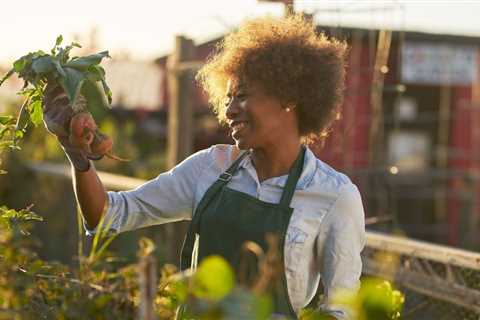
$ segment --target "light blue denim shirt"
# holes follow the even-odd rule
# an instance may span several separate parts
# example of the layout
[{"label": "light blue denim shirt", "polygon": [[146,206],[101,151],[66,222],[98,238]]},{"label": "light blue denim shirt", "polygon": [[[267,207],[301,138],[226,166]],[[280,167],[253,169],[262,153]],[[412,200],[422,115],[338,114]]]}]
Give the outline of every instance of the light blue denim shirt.
[{"label": "light blue denim shirt", "polygon": [[[340,319],[348,319],[349,315],[331,303],[332,292],[339,288],[357,290],[362,269],[361,252],[365,244],[364,210],[358,189],[345,175],[338,172],[320,160],[307,148],[302,175],[299,180],[290,206],[294,209],[287,231],[287,235],[284,249],[285,269],[289,296],[294,309],[297,313],[312,300],[321,279],[324,289],[324,299],[320,308]],[[238,156],[238,149],[230,145],[216,145],[198,152],[188,158],[171,170],[162,174],[131,191],[108,192],[108,204],[106,210],[106,221],[112,221],[112,228],[118,232],[122,232],[152,225],[191,219],[193,212],[207,190]],[[266,202],[275,203],[279,202],[287,176],[274,177],[260,182],[250,157],[246,156],[242,161],[236,173],[229,182],[228,187],[248,194]],[[89,234],[96,230],[87,230]]]}]

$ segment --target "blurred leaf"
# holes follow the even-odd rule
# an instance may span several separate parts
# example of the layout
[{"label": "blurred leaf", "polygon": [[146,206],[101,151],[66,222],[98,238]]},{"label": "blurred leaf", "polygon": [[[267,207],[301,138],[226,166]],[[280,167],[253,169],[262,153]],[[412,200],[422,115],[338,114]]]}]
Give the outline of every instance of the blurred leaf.
[{"label": "blurred leaf", "polygon": [[0,124],[5,125],[12,124],[12,121],[14,121],[14,117],[9,115],[5,116],[4,115],[0,115]]},{"label": "blurred leaf", "polygon": [[89,67],[87,71],[87,77],[93,81],[93,82],[100,81],[105,78],[105,72],[103,68],[101,66],[97,65],[93,65]]},{"label": "blurred leaf", "polygon": [[112,102],[112,92],[108,85],[107,85],[106,81],[102,79],[101,81],[104,89],[104,91],[108,99],[108,102],[110,106]]},{"label": "blurred leaf", "polygon": [[51,56],[47,55],[38,58],[33,61],[31,66],[34,72],[38,74],[42,74],[50,72],[54,69],[53,60]]},{"label": "blurred leaf", "polygon": [[255,303],[255,313],[256,319],[265,319],[269,318],[269,317],[273,311],[273,304],[272,300],[269,296],[265,295],[261,295],[263,296],[258,296]]},{"label": "blurred leaf", "polygon": [[95,119],[101,119],[105,114],[105,108],[109,108],[108,107],[107,99],[103,92],[103,91],[100,87],[100,83],[94,81],[90,78],[87,78],[84,82],[82,87],[81,92],[88,102],[89,109]]},{"label": "blurred leaf", "polygon": [[335,320],[336,318],[330,315],[320,312],[322,311],[311,309],[312,308],[302,309],[299,316],[299,320]]},{"label": "blurred leaf", "polygon": [[43,121],[43,117],[42,104],[40,100],[36,100],[32,101],[29,107],[30,114],[30,118],[33,124],[36,126],[42,123]]},{"label": "blurred leaf", "polygon": [[61,45],[61,44],[63,41],[63,37],[64,36],[61,35],[57,36],[55,44],[55,46],[57,46]]},{"label": "blurred leaf", "polygon": [[221,299],[227,295],[233,288],[235,284],[235,276],[233,270],[226,260],[219,256],[211,256],[206,258],[202,261],[193,277],[193,293],[198,297],[216,301]]},{"label": "blurred leaf", "polygon": [[110,57],[108,51],[104,51],[99,53],[87,56],[74,59],[66,63],[65,66],[68,67],[77,69],[81,70],[85,70],[92,66],[93,65],[98,65],[102,60],[104,58]]},{"label": "blurred leaf", "polygon": [[66,93],[71,103],[75,102],[83,83],[85,79],[84,75],[76,69],[66,67],[63,69],[65,73],[65,77],[61,77],[59,81],[62,87]]},{"label": "blurred leaf", "polygon": [[145,237],[142,237],[139,241],[139,247],[138,256],[141,257],[145,257],[152,254],[155,250],[155,246],[154,242],[150,239]]},{"label": "blurred leaf", "polygon": [[399,319],[401,311],[403,307],[404,297],[399,291],[393,289],[389,281],[373,278],[367,278],[362,280],[360,289],[356,295],[353,291],[341,290],[334,293],[333,301],[336,305],[340,305],[350,310],[356,320],[376,320]]},{"label": "blurred leaf", "polygon": [[26,57],[22,57],[14,62],[13,67],[14,65],[14,71],[18,73],[21,73],[25,67],[27,63],[27,59]]},{"label": "blurred leaf", "polygon": [[54,59],[53,58],[52,62],[59,76],[65,78],[67,76],[66,73],[58,60]]}]

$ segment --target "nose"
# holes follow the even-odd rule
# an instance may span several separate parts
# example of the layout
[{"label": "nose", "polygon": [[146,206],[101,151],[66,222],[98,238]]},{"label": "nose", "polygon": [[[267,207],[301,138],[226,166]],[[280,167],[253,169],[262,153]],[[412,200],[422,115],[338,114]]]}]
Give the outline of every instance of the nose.
[{"label": "nose", "polygon": [[235,118],[241,111],[238,101],[239,100],[234,97],[232,97],[227,105],[226,104],[225,113],[226,117],[231,120]]}]

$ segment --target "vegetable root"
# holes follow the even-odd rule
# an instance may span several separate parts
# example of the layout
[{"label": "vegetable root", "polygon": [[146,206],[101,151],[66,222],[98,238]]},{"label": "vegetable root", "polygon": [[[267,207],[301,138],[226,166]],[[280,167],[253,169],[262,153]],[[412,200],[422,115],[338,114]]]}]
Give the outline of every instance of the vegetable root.
[{"label": "vegetable root", "polygon": [[70,120],[69,141],[71,145],[85,152],[88,158],[95,160],[106,156],[113,159],[121,161],[128,161],[127,159],[123,159],[111,153],[111,150],[113,146],[113,140],[109,137],[98,130],[98,127],[90,113],[87,111],[83,111],[75,114]]}]

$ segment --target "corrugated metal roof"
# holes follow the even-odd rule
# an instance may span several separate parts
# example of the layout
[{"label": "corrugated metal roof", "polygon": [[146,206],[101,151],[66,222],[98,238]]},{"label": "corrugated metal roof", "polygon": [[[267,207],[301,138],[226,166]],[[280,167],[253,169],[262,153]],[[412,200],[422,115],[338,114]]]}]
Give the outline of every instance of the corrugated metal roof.
[{"label": "corrugated metal roof", "polygon": [[131,61],[109,60],[104,63],[104,67],[106,71],[106,79],[113,93],[113,105],[120,105],[127,109],[141,108],[147,110],[158,110],[163,104],[164,98],[161,91],[163,78],[163,70],[153,63],[147,62]]}]

